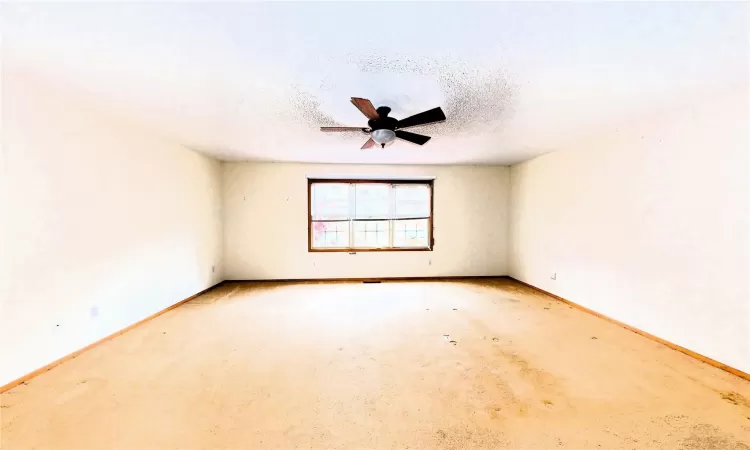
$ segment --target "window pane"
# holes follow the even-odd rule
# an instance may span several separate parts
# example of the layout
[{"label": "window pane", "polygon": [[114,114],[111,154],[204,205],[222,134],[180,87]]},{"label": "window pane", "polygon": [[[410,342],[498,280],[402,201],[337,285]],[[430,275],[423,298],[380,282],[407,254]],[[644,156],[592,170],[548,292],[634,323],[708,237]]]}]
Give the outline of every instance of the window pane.
[{"label": "window pane", "polygon": [[349,246],[349,221],[337,222],[319,222],[312,222],[313,233],[312,246],[315,248],[344,248]]},{"label": "window pane", "polygon": [[314,183],[312,186],[312,198],[311,202],[312,210],[311,212],[313,220],[325,220],[348,219],[349,215],[350,191],[349,184],[341,183]]},{"label": "window pane", "polygon": [[391,204],[390,195],[391,185],[382,183],[366,183],[355,185],[355,219],[386,219],[390,217],[391,211]]},{"label": "window pane", "polygon": [[354,223],[354,247],[377,248],[389,247],[389,221],[358,221]]},{"label": "window pane", "polygon": [[372,182],[355,183],[332,180],[313,183],[310,188],[311,241],[312,248],[323,249],[337,249],[430,248],[429,235],[429,218],[431,214],[431,186],[427,184],[388,182]]},{"label": "window pane", "polygon": [[395,197],[395,218],[407,218],[430,217],[430,186],[423,184],[413,184],[405,185],[394,185]]},{"label": "window pane", "polygon": [[428,238],[428,219],[419,219],[417,220],[402,220],[394,221],[394,232],[393,241],[394,247],[414,247],[425,248],[429,247]]}]

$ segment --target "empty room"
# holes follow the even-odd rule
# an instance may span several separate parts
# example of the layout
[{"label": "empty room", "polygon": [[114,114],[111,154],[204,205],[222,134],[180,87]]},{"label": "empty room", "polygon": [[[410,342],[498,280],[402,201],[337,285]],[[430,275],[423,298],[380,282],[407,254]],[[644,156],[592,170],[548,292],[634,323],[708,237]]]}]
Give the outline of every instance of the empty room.
[{"label": "empty room", "polygon": [[0,449],[114,450],[233,449],[612,449],[750,450],[750,2],[180,2],[0,2]]}]

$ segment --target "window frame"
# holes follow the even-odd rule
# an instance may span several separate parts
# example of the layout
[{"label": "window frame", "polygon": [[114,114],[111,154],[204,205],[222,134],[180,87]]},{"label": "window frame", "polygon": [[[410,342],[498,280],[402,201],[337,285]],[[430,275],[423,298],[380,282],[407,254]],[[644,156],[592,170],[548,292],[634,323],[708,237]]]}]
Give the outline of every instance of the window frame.
[{"label": "window frame", "polygon": [[[333,253],[347,252],[348,253],[371,252],[390,252],[413,251],[433,251],[434,247],[434,237],[433,233],[434,225],[434,179],[352,179],[330,178],[308,178],[307,195],[307,218],[308,252]],[[429,190],[430,200],[429,199],[430,208],[427,229],[428,234],[427,239],[428,247],[395,247],[379,248],[357,247],[321,248],[313,247],[312,193],[312,186],[317,183],[365,184],[387,184],[391,185],[418,184],[427,186]],[[399,219],[386,219],[390,222]],[[349,219],[350,224],[356,220]],[[413,219],[403,219],[406,220],[415,220]]]}]

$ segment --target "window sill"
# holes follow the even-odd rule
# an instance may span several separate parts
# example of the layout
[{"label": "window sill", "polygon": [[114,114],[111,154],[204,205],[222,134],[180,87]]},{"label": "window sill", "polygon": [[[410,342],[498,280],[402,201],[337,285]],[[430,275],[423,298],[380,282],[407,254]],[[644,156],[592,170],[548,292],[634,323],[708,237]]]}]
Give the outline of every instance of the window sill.
[{"label": "window sill", "polygon": [[313,248],[308,249],[308,252],[313,253],[350,253],[373,252],[383,252],[426,251],[433,251],[433,248],[423,248],[333,248],[329,249]]}]

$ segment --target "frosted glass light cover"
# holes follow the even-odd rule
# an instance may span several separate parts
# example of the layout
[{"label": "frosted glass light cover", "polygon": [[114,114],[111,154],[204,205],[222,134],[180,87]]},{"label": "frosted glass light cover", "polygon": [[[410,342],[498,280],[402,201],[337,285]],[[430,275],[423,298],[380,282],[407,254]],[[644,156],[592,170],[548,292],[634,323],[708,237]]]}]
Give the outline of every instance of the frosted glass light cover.
[{"label": "frosted glass light cover", "polygon": [[372,131],[371,136],[374,141],[379,144],[387,144],[395,140],[396,136],[394,130],[384,129],[380,129]]}]

